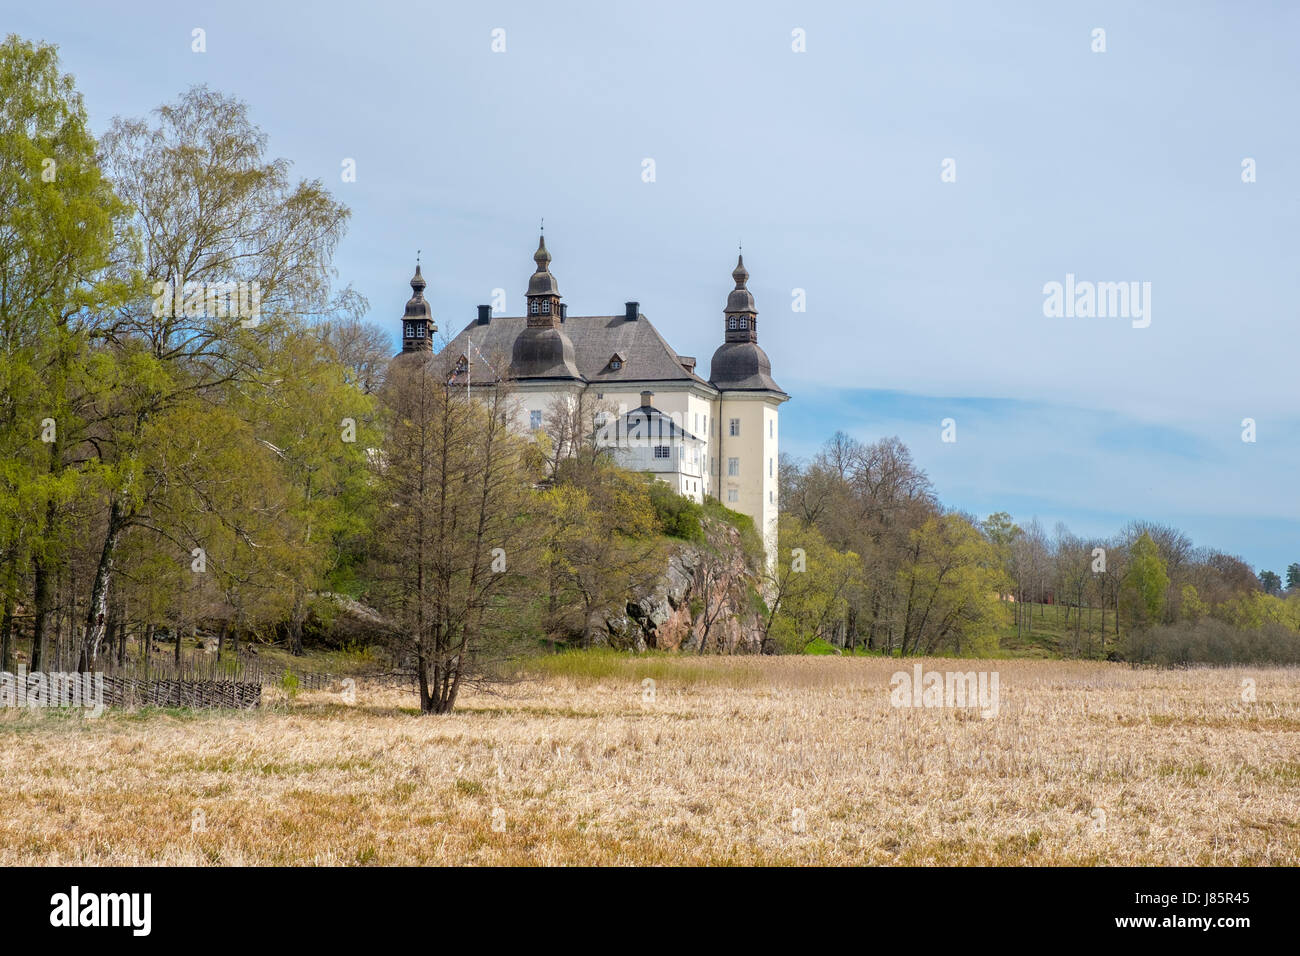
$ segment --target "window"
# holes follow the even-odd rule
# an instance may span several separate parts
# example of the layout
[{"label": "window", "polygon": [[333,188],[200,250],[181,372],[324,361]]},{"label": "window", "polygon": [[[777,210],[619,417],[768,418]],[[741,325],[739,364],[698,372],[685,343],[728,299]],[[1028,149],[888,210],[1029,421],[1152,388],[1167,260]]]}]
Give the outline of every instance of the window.
[{"label": "window", "polygon": [[594,417],[594,423],[597,428],[602,428],[607,424],[608,418],[608,414],[604,411],[597,411]]},{"label": "window", "polygon": [[425,338],[425,327],[423,323],[416,323],[415,327],[416,331],[416,338]]},{"label": "window", "polygon": [[735,457],[728,458],[728,476],[734,477],[739,475],[739,458]]},{"label": "window", "polygon": [[736,418],[732,418],[729,422],[729,435],[733,437],[738,436],[740,432],[740,419]]},{"label": "window", "polygon": [[654,457],[657,459],[668,459],[670,456],[670,447],[660,445],[658,446],[654,446]]},{"label": "window", "polygon": [[774,437],[774,419],[769,419],[769,437]]},{"label": "window", "polygon": [[737,328],[737,321],[735,316],[728,316],[728,322],[727,326],[729,330],[733,330]]},{"label": "window", "polygon": [[769,477],[774,476],[774,459],[769,458]]},{"label": "window", "polygon": [[414,336],[414,323],[406,323],[405,328],[405,337],[409,338]]},{"label": "window", "polygon": [[533,300],[530,304],[530,313],[534,315],[539,313],[539,305],[537,301]]},{"label": "window", "polygon": [[535,430],[540,429],[542,424],[542,412],[539,410],[530,411],[530,429]]},{"label": "window", "polygon": [[611,359],[609,366],[611,370],[620,370],[622,366],[622,362],[617,359]]},{"label": "window", "polygon": [[770,490],[769,493],[769,499],[770,503],[775,503],[775,492]]},{"label": "window", "polygon": [[544,314],[550,314],[551,310],[551,304],[550,300],[543,300],[541,304],[541,312]]},{"label": "window", "polygon": [[738,502],[738,490],[734,487],[727,490],[727,499],[729,503],[733,503]]}]

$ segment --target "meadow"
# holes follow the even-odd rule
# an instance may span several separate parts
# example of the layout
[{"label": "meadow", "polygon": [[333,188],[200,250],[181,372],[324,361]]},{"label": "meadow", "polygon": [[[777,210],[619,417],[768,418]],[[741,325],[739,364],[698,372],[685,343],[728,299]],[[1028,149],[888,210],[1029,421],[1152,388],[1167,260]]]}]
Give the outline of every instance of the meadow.
[{"label": "meadow", "polygon": [[276,693],[256,712],[113,711],[96,720],[59,712],[0,710],[0,864],[880,864],[1176,864],[1295,865],[1300,862],[1300,669],[1150,670],[1099,662],[923,659],[926,671],[997,671],[999,712],[987,720],[971,709],[890,706],[890,677],[915,662],[851,657],[632,657],[611,653],[574,653],[539,659],[514,683],[465,696],[452,716],[420,717],[410,691],[360,683],[353,699],[334,692]]}]

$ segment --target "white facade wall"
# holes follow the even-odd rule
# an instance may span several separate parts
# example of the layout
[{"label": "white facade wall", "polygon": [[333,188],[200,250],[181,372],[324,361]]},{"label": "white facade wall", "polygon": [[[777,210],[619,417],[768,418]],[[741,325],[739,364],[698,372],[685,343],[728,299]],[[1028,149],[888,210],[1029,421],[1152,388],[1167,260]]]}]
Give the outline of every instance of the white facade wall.
[{"label": "white facade wall", "polygon": [[[770,568],[776,560],[778,499],[779,405],[783,399],[763,393],[722,392],[694,383],[619,383],[612,387],[571,383],[516,383],[520,407],[517,425],[521,432],[531,431],[532,413],[540,413],[543,428],[552,403],[560,396],[572,399],[584,388],[590,389],[587,398],[618,416],[640,407],[642,390],[654,391],[653,406],[700,440],[698,466],[689,451],[684,463],[675,447],[669,468],[662,460],[630,458],[619,463],[632,470],[654,473],[684,495],[700,503],[709,494],[730,509],[750,516],[763,539]],[[739,419],[739,435],[730,435],[730,419]],[[729,461],[736,458],[738,475],[729,475]],[[652,456],[649,447],[643,453]]]},{"label": "white facade wall", "polygon": [[[770,567],[775,562],[777,542],[777,518],[779,507],[777,471],[779,436],[779,399],[761,393],[723,392],[717,402],[717,481],[720,493],[715,496],[727,507],[750,516],[763,539]],[[738,435],[731,434],[733,419],[738,425]],[[732,475],[732,459],[738,472]]]}]

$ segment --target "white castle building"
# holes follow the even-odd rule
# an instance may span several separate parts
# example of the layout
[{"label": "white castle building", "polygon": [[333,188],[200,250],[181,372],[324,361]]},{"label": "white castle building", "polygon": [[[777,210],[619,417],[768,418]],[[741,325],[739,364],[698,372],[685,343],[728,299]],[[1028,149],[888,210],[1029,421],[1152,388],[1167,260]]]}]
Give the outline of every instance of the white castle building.
[{"label": "white castle building", "polygon": [[[494,316],[487,304],[478,306],[478,316],[448,344],[444,353],[455,360],[453,382],[471,389],[495,384],[490,356],[509,360],[509,376],[521,400],[520,431],[546,429],[560,403],[582,402],[593,410],[596,441],[611,447],[616,461],[625,468],[654,475],[697,503],[712,495],[728,507],[751,517],[763,538],[770,564],[775,559],[778,491],[779,406],[790,398],[772,379],[770,360],[758,344],[757,311],[741,256],[732,274],[735,283],[723,311],[723,342],[713,354],[707,380],[696,372],[696,358],[677,354],[633,301],[618,315],[570,316],[561,298],[543,237],[533,258],[536,266],[526,293],[527,315],[515,317]],[[403,353],[430,351],[437,327],[423,292],[426,285],[417,267],[403,321]]]}]

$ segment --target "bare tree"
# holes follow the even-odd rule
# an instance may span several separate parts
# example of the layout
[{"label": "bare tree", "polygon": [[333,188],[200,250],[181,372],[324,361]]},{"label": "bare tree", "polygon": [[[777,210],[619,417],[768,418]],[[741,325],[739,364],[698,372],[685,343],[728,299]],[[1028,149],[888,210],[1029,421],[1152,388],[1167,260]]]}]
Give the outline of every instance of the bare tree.
[{"label": "bare tree", "polygon": [[526,441],[509,430],[516,410],[506,383],[470,397],[465,390],[448,384],[450,370],[437,358],[394,363],[383,392],[389,418],[379,466],[385,514],[381,521],[386,585],[383,605],[397,621],[393,637],[400,651],[413,656],[422,712],[448,713],[465,684],[492,679],[494,666],[511,655],[518,632],[520,604],[513,589],[528,579],[535,554],[537,517]]}]

